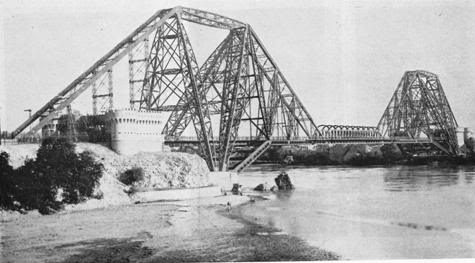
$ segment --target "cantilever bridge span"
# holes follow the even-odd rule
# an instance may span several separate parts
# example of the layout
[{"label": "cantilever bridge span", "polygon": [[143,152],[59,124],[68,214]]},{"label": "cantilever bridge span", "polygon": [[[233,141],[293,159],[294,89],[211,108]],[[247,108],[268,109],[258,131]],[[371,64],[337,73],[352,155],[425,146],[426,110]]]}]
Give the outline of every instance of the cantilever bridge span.
[{"label": "cantilever bridge span", "polygon": [[[228,170],[230,157],[239,143],[252,143],[255,149],[236,169],[240,171],[255,160],[273,144],[364,143],[430,144],[446,154],[456,154],[458,148],[455,135],[456,122],[438,79],[434,74],[422,71],[406,72],[377,127],[334,125],[317,125],[296,93],[251,26],[243,22],[206,11],[182,7],[176,7],[158,11],[37,111],[12,133],[15,137],[29,126],[34,134],[66,109],[87,90],[92,90],[93,114],[102,114],[114,108],[113,72],[118,75],[117,67],[123,60],[128,66],[129,107],[133,109],[163,112],[169,116],[162,131],[168,144],[194,143],[199,145],[201,152],[211,170]],[[185,27],[186,22],[224,30],[229,33],[202,64],[198,64]],[[183,136],[188,128],[196,135],[190,138]]]}]

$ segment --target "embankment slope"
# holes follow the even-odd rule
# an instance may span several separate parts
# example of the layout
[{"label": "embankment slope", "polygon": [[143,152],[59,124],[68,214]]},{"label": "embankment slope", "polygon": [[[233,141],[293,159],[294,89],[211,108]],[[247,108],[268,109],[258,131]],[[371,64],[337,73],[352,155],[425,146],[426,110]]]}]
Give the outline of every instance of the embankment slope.
[{"label": "embankment slope", "polygon": [[[80,204],[67,206],[65,210],[78,210],[105,207],[112,205],[128,204],[133,203],[133,199],[126,193],[129,187],[121,183],[118,179],[119,175],[129,169],[136,167],[142,168],[144,178],[133,186],[141,191],[147,191],[159,188],[174,187],[174,188],[197,187],[209,185],[209,179],[208,175],[209,171],[205,162],[202,158],[196,155],[185,153],[161,152],[143,152],[130,156],[121,156],[104,146],[98,144],[86,143],[77,143],[76,150],[78,153],[86,151],[91,152],[94,159],[102,164],[104,168],[102,177],[98,185],[95,190],[97,196],[101,196],[101,199],[92,199]],[[36,158],[36,152],[39,147],[39,144],[19,144],[17,145],[0,145],[0,151],[6,151],[10,156],[10,164],[15,168],[21,167],[27,158]]]}]

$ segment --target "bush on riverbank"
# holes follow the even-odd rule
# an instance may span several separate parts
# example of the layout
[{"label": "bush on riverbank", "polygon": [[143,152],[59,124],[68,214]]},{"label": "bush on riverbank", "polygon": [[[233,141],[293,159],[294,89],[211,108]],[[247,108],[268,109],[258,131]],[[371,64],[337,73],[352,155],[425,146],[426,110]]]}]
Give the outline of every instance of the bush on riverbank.
[{"label": "bush on riverbank", "polygon": [[397,145],[393,144],[385,144],[380,147],[380,149],[382,153],[385,164],[390,164],[397,163],[403,160],[404,160],[404,156],[400,149],[399,149]]},{"label": "bush on riverbank", "polygon": [[14,205],[14,199],[13,197],[15,192],[15,188],[13,172],[14,171],[13,167],[9,164],[9,154],[5,152],[1,152],[0,155],[0,208],[8,209],[9,210],[13,210],[15,206]]},{"label": "bush on riverbank", "polygon": [[143,169],[139,167],[135,167],[128,169],[119,175],[119,181],[125,184],[126,185],[131,185],[135,182],[137,182],[143,180],[144,176],[143,175]]},{"label": "bush on riverbank", "polygon": [[31,210],[36,209],[43,214],[48,214],[59,209],[65,204],[76,204],[93,195],[93,191],[102,175],[102,165],[94,161],[90,152],[83,152],[78,155],[75,151],[75,145],[65,139],[59,138],[46,138],[42,143],[36,154],[36,159],[30,159],[26,161],[24,165],[16,169],[9,168],[8,154],[4,153],[1,154],[2,168],[0,179],[2,190],[0,206],[5,209],[16,210]]},{"label": "bush on riverbank", "polygon": [[292,164],[317,165],[326,165],[336,163],[329,159],[328,150],[313,150],[301,147],[291,146],[285,146],[283,147],[274,147],[269,149],[260,159],[261,160],[272,162],[277,162],[284,163],[285,158],[288,156],[292,156]]},{"label": "bush on riverbank", "polygon": [[[64,210],[73,211],[98,208],[103,208],[116,205],[133,204],[134,202],[130,195],[130,190],[141,191],[152,191],[158,189],[171,187],[176,188],[201,187],[210,185],[209,170],[205,161],[200,156],[185,153],[167,152],[143,152],[130,156],[123,156],[100,144],[77,142],[75,148],[78,155],[83,152],[89,152],[94,161],[103,165],[103,172],[98,184],[95,188],[93,195],[84,202],[64,206]],[[24,165],[26,160],[35,158],[40,145],[36,144],[13,144],[9,145],[0,145],[0,152],[5,151],[10,155],[10,164],[15,170]],[[135,167],[140,167],[143,171],[143,179],[133,184],[133,187],[127,187],[117,179],[125,171]]]},{"label": "bush on riverbank", "polygon": [[337,144],[333,145],[319,145],[312,148],[308,148],[295,146],[291,146],[273,147],[259,159],[262,161],[283,163],[283,160],[288,156],[292,156],[293,160],[292,164],[315,165],[335,165],[342,164],[359,166],[370,165],[377,165],[394,164],[407,163],[408,161],[397,146],[393,144],[377,145],[372,146],[363,144]]},{"label": "bush on riverbank", "polygon": [[384,162],[383,158],[376,156],[357,155],[353,157],[347,161],[347,164],[354,166],[358,166],[375,165],[379,165],[384,164]]}]

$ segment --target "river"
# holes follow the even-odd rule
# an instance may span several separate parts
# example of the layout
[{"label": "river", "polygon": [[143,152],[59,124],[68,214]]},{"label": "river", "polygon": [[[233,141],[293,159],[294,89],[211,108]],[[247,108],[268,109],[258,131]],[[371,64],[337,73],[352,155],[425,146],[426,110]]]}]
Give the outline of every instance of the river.
[{"label": "river", "polygon": [[[312,245],[338,253],[345,259],[402,259],[475,257],[475,166],[448,167],[430,166],[358,167],[325,166],[323,167],[290,167],[286,169],[296,188],[293,192],[278,193],[274,199],[248,204],[235,211],[243,217],[258,223],[276,227],[289,234],[300,237]],[[271,186],[275,176],[280,172],[277,166],[255,166],[243,173],[240,179],[244,185],[256,185],[267,181]]]}]

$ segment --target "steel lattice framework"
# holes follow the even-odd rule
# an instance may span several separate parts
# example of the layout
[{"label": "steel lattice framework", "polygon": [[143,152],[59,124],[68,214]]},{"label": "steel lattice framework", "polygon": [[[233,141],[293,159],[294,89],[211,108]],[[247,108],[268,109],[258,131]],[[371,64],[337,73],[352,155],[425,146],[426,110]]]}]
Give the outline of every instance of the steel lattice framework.
[{"label": "steel lattice framework", "polygon": [[[29,126],[32,126],[31,133],[36,133],[69,105],[88,88],[93,87],[93,97],[94,113],[105,112],[113,107],[112,73],[114,65],[128,55],[129,68],[130,108],[138,109],[170,112],[162,133],[171,138],[179,138],[191,123],[201,144],[201,149],[211,170],[225,170],[233,153],[239,130],[245,122],[247,136],[267,141],[273,136],[290,138],[302,136],[311,139],[321,135],[310,115],[252,28],[248,24],[213,13],[182,7],[175,7],[158,11],[45,105],[14,131],[14,137]],[[200,67],[197,62],[184,25],[184,21],[195,23],[206,26],[228,30],[229,34],[218,46]]]},{"label": "steel lattice framework", "polygon": [[402,137],[419,138],[426,136],[435,145],[444,152],[452,155],[457,153],[458,147],[456,132],[457,124],[456,120],[445,95],[438,77],[432,73],[424,71],[408,71],[403,76],[382,117],[377,126],[382,135],[394,138]]},{"label": "steel lattice framework", "polygon": [[[32,127],[30,133],[36,133],[44,126],[50,123],[86,90],[92,87],[93,114],[102,114],[114,108],[113,72],[117,75],[115,66],[121,61],[128,61],[129,108],[140,110],[167,112],[168,116],[162,132],[168,142],[179,141],[187,129],[195,133],[201,152],[211,170],[227,170],[239,136],[241,141],[254,142],[254,150],[246,159],[236,166],[238,172],[254,161],[274,143],[346,143],[367,141],[384,143],[402,137],[401,143],[419,143],[418,139],[425,135],[429,141],[447,154],[455,154],[458,148],[455,130],[457,124],[437,76],[429,72],[419,71],[406,72],[382,117],[377,127],[330,125],[316,126],[312,118],[251,26],[242,22],[209,12],[182,7],[177,7],[158,11],[54,97],[14,131],[12,136],[16,136],[28,127]],[[197,61],[183,22],[190,22],[209,27],[227,30],[228,34],[201,66]]]}]

